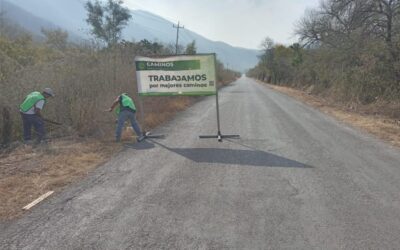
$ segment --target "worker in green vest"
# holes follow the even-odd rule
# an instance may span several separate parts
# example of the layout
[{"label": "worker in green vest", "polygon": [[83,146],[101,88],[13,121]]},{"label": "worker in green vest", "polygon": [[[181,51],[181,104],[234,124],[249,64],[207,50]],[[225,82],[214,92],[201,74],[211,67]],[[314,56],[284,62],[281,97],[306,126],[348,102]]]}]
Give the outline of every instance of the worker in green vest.
[{"label": "worker in green vest", "polygon": [[145,138],[142,133],[138,123],[136,119],[136,107],[132,99],[125,93],[123,93],[116,98],[112,105],[107,111],[112,112],[116,107],[116,112],[118,116],[116,132],[116,140],[118,143],[121,139],[122,128],[123,128],[125,121],[129,119],[134,130],[137,136],[137,141],[139,142],[141,141]]},{"label": "worker in green vest", "polygon": [[46,88],[41,92],[37,91],[33,92],[28,95],[20,106],[20,113],[22,118],[23,126],[23,138],[26,143],[28,143],[32,140],[31,134],[31,130],[32,126],[33,126],[37,135],[37,142],[40,143],[45,136],[45,132],[44,121],[41,112],[45,105],[48,98],[54,97],[54,93],[52,89]]}]

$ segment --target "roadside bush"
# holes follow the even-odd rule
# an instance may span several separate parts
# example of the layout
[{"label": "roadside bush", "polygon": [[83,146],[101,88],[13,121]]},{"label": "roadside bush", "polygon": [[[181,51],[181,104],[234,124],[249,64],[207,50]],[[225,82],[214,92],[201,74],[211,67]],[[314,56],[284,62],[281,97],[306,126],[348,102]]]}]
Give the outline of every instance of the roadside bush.
[{"label": "roadside bush", "polygon": [[[33,42],[28,35],[15,40],[5,37],[0,37],[0,61],[2,66],[0,70],[0,111],[8,116],[0,116],[0,134],[2,138],[1,143],[20,139],[22,131],[19,110],[19,105],[27,94],[35,90],[41,91],[44,87],[50,87],[55,91],[56,97],[49,100],[44,111],[44,116],[64,124],[61,128],[50,126],[48,130],[56,129],[53,134],[59,136],[74,134],[82,136],[98,136],[113,135],[115,115],[104,112],[111,104],[118,94],[125,92],[132,96],[140,110],[134,66],[134,55],[163,55],[172,54],[168,47],[158,43],[143,41],[137,43],[124,41],[112,48],[105,49],[94,45],[69,45],[61,50],[56,46]],[[146,114],[146,126],[154,126],[167,119],[175,112],[184,109],[196,98],[183,97],[173,98],[145,98]],[[237,73],[226,69],[221,64],[218,68],[220,82],[227,83],[237,78]]]},{"label": "roadside bush", "polygon": [[[327,0],[321,2],[319,7],[306,12],[305,16],[298,23],[296,32],[300,39],[299,43],[288,47],[274,44],[272,40],[268,38],[262,42],[263,53],[257,66],[248,72],[249,76],[274,84],[281,84],[309,90],[314,94],[322,95],[347,106],[370,106],[375,104],[382,108],[378,113],[398,114],[398,112],[388,112],[383,109],[391,110],[395,107],[400,107],[400,24],[399,1],[378,0],[374,1],[342,0]],[[399,115],[391,117],[400,119]]]}]

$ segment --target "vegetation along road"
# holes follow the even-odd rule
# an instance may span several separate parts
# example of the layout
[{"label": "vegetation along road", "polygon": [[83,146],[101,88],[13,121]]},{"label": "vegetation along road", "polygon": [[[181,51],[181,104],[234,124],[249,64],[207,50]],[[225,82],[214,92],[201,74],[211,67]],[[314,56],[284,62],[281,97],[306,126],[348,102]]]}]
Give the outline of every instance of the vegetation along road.
[{"label": "vegetation along road", "polygon": [[139,248],[162,249],[392,249],[400,247],[400,155],[399,150],[345,125],[311,108],[248,78],[242,77],[237,82],[221,91],[220,104],[223,133],[241,135],[240,139],[221,142],[214,140],[200,140],[197,135],[216,133],[215,104],[213,97],[206,98],[180,114],[173,120],[158,128],[155,132],[167,134],[164,140],[148,140],[140,144],[128,145],[118,158],[113,159],[99,168],[83,181],[70,186],[37,206],[18,220],[0,224],[0,245],[2,249],[135,249]]}]

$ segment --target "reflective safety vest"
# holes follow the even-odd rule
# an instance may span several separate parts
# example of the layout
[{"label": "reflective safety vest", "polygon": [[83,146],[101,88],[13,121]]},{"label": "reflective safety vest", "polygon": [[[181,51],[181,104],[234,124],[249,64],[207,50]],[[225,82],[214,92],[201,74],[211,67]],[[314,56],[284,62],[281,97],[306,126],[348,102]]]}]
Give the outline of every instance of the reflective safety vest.
[{"label": "reflective safety vest", "polygon": [[20,105],[20,109],[22,112],[26,112],[30,110],[38,101],[42,100],[46,101],[45,97],[39,92],[37,91],[30,93],[25,99],[23,103]]},{"label": "reflective safety vest", "polygon": [[120,111],[127,108],[135,112],[136,110],[136,109],[135,105],[133,101],[128,95],[124,93],[125,94],[121,94],[121,98],[119,107],[117,107],[116,112],[118,115],[120,112]]}]

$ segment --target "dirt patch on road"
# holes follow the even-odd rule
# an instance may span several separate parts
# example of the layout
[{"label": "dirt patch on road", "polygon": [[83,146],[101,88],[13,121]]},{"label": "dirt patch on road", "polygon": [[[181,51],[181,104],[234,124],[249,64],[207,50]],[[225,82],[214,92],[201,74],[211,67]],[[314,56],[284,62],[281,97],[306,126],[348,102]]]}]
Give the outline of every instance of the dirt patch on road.
[{"label": "dirt patch on road", "polygon": [[379,138],[389,142],[395,146],[400,147],[400,121],[395,119],[386,117],[381,115],[371,115],[364,112],[359,113],[347,107],[343,107],[330,103],[322,98],[307,93],[307,92],[283,86],[269,85],[268,86],[275,90],[293,97],[322,111],[334,117],[339,120],[376,136]]}]

